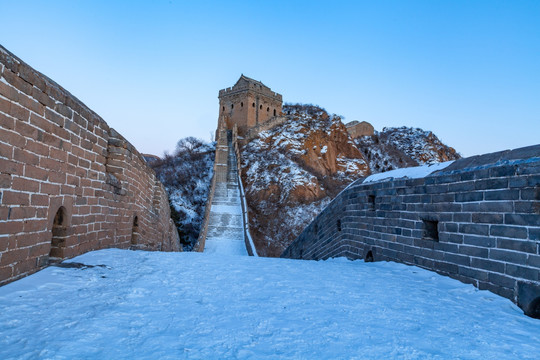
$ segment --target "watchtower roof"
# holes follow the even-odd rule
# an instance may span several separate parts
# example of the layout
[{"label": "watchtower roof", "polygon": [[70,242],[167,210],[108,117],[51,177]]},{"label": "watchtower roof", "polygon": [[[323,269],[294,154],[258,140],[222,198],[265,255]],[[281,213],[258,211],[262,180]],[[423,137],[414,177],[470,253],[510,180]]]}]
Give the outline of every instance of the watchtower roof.
[{"label": "watchtower roof", "polygon": [[270,89],[269,87],[265,85],[261,82],[248,77],[242,74],[241,75],[239,79],[235,84],[233,87],[234,88],[241,86],[243,87],[245,83],[258,85],[265,88]]},{"label": "watchtower roof", "polygon": [[273,91],[269,87],[265,85],[261,82],[253,79],[241,74],[240,78],[237,81],[233,86],[219,91],[219,98],[235,94],[249,91],[265,96],[276,99],[278,101],[282,102],[282,95]]}]

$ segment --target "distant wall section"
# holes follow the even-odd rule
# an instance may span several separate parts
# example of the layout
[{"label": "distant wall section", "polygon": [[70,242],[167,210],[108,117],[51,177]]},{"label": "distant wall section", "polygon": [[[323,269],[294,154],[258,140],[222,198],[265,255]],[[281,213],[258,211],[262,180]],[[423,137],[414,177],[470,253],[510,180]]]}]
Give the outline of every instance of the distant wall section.
[{"label": "distant wall section", "polygon": [[346,126],[348,132],[352,138],[357,138],[363,136],[370,136],[374,135],[374,127],[369,123],[365,121],[360,122],[358,121],[352,121],[344,125]]},{"label": "distant wall section", "polygon": [[111,247],[172,251],[180,250],[177,231],[171,219],[167,195],[163,186],[135,148],[74,96],[45,76],[30,67],[0,46],[0,285],[29,274],[55,261],[76,256],[87,251]]}]

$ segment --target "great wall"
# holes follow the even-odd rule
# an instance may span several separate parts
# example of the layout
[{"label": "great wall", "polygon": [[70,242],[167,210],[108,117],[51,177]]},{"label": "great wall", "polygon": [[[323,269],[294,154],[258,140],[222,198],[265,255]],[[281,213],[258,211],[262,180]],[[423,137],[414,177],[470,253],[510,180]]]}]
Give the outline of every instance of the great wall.
[{"label": "great wall", "polygon": [[282,257],[302,259],[324,259],[341,256],[369,261],[395,261],[422,267],[496,293],[515,302],[530,316],[540,318],[540,145],[461,159],[445,168],[418,179],[394,179],[389,171],[387,181],[367,182],[359,179],[340,194],[330,204],[283,253]]},{"label": "great wall", "polygon": [[[173,251],[180,250],[178,237],[170,218],[167,196],[163,187],[137,151],[98,116],[65,90],[0,47],[1,78],[0,83],[0,184],[1,188],[0,223],[0,285],[38,270],[52,262],[100,248],[113,247]],[[446,168],[417,179],[394,179],[365,183],[361,178],[339,194],[284,252],[281,257],[316,260],[339,256],[370,261],[395,261],[422,267],[496,293],[517,303],[528,316],[540,318],[540,145],[458,160]],[[241,146],[261,132],[287,121],[287,114],[282,114],[282,96],[260,83],[242,75],[235,86],[219,91],[220,111],[216,133],[217,144],[213,177],[202,227],[195,250],[201,252],[220,239],[224,232],[251,255],[257,254],[249,233],[247,211],[240,174]],[[374,128],[367,122],[346,124],[351,136],[371,135]],[[235,209],[223,212],[224,205]]]},{"label": "great wall", "polygon": [[62,87],[33,69],[0,45],[0,285],[28,275],[52,263],[93,250],[112,247],[168,251],[180,251],[178,234],[171,220],[167,192],[135,148],[96,114]]}]

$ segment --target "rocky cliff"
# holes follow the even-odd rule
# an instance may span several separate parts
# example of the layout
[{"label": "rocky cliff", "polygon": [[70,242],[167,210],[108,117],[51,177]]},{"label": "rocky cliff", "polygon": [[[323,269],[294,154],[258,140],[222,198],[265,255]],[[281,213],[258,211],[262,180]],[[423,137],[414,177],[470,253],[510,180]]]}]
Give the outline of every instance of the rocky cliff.
[{"label": "rocky cliff", "polygon": [[350,183],[360,177],[397,168],[460,158],[455,150],[443,144],[433,133],[419,129],[403,128],[388,128],[374,135],[352,140],[339,116],[331,115],[318,106],[297,104],[283,106],[283,112],[289,118],[286,122],[262,133],[242,147],[242,178],[245,188],[249,211],[250,228],[259,254],[263,256],[279,256],[282,252],[332,199]]},{"label": "rocky cliff", "polygon": [[369,174],[369,165],[350,137],[340,118],[336,116],[331,116],[323,109],[313,106],[286,106],[283,111],[289,116],[288,121],[270,130],[260,133],[258,137],[247,143],[242,150],[242,175],[245,186],[250,218],[250,226],[259,254],[265,256],[279,256],[282,251],[302,230],[330,201],[335,195],[354,179]]}]

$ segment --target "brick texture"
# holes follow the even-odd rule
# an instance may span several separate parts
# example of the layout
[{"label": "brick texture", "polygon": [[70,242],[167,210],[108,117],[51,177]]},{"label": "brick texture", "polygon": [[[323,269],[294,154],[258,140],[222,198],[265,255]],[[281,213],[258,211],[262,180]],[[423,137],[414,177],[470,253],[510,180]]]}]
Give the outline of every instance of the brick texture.
[{"label": "brick texture", "polygon": [[[322,259],[341,256],[356,259],[394,261],[420,266],[494,292],[517,303],[526,311],[529,305],[519,298],[518,289],[527,283],[527,289],[540,289],[540,203],[538,195],[540,172],[540,145],[530,147],[458,160],[448,168],[422,179],[399,180],[363,184],[359,181],[342,192],[302,233],[283,253],[282,257],[304,259]],[[529,290],[528,297],[540,299],[540,290],[534,297]],[[375,204],[370,203],[370,196],[375,196]]]},{"label": "brick texture", "polygon": [[[29,66],[0,46],[0,281],[1,285],[34,272],[47,265],[50,257],[68,258],[93,250],[111,247],[169,251],[180,251],[178,234],[170,218],[170,210],[167,195],[163,186],[135,148],[91,110],[59,85]],[[62,221],[54,225],[56,215],[60,208],[63,213]],[[59,245],[52,251],[53,243]]]}]

